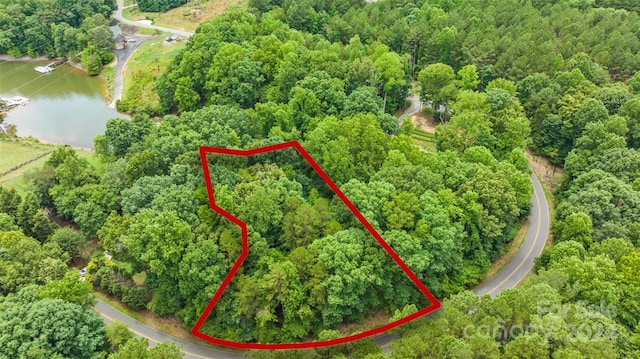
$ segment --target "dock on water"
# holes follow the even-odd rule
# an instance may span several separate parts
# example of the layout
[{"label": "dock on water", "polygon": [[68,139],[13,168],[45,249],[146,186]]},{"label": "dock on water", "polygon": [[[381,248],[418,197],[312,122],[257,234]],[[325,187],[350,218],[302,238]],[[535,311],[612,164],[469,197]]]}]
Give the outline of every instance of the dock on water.
[{"label": "dock on water", "polygon": [[7,98],[0,98],[1,101],[5,103],[8,108],[11,108],[17,106],[25,106],[29,104],[30,103],[30,99],[20,96],[13,96],[15,97]]},{"label": "dock on water", "polygon": [[54,70],[54,68],[48,65],[44,66],[39,66],[35,67],[35,71],[36,71],[43,74],[48,74],[53,72]]},{"label": "dock on water", "polygon": [[63,58],[44,66],[38,66],[33,69],[38,72],[44,74],[49,74],[53,72],[54,71],[54,67],[63,63],[66,62],[66,58]]}]

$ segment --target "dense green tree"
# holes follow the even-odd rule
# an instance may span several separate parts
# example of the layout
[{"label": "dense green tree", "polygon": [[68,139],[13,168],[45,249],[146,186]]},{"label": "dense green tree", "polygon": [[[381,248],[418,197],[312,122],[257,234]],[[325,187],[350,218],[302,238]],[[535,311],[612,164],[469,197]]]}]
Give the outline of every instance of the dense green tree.
[{"label": "dense green tree", "polygon": [[[260,12],[234,9],[202,25],[157,84],[164,112],[177,111],[154,126],[149,118],[113,119],[95,142],[96,152],[105,165],[102,177],[69,148],[61,147],[47,160],[49,172],[37,185],[37,208],[48,203],[92,237],[97,233],[102,246],[119,260],[131,263],[131,272],[146,272],[145,284],[137,289],[122,266],[101,269],[95,283],[136,307],[144,307],[146,292],[152,300],[147,307],[159,315],[177,315],[187,326],[194,323],[240,252],[239,230],[209,209],[201,177],[200,145],[248,149],[297,139],[439,299],[475,284],[508,243],[530,208],[531,187],[524,150],[532,134],[532,149],[565,166],[567,174],[558,203],[558,244],[540,260],[533,286],[507,292],[496,300],[465,294],[453,297],[437,319],[414,324],[421,332],[408,333],[394,351],[394,357],[522,357],[603,354],[633,357],[632,351],[594,342],[578,346],[560,340],[567,326],[587,323],[575,318],[538,315],[533,297],[568,306],[574,300],[619,302],[627,329],[637,326],[638,307],[631,300],[638,292],[631,275],[615,276],[620,261],[629,274],[636,264],[629,244],[637,240],[638,170],[634,147],[637,134],[634,87],[611,83],[607,70],[615,79],[628,78],[638,56],[623,49],[636,48],[634,13],[627,16],[575,2],[438,1],[417,4],[389,2],[251,2]],[[337,337],[336,324],[361,320],[372,312],[421,306],[420,296],[407,277],[361,227],[356,218],[319,180],[293,150],[251,157],[207,156],[217,204],[249,225],[249,255],[202,330],[238,341],[274,342]],[[388,113],[404,102],[410,74],[417,74],[424,98],[439,118],[452,120],[436,129],[437,152],[424,153],[412,145],[409,125],[401,136],[395,118]],[[39,249],[19,238],[20,245],[32,251],[40,269],[17,278],[25,268],[15,246],[7,247],[16,260],[0,262],[4,294],[31,282],[56,286],[64,270],[62,250],[55,239]],[[82,51],[105,28],[102,14],[83,21],[75,43],[65,38],[71,27],[59,24],[28,36],[35,45],[48,30],[55,39],[50,51]],[[153,357],[145,342],[122,336],[112,357]],[[516,336],[463,334],[468,325],[487,325],[505,329],[535,324]],[[374,358],[381,354],[362,345],[318,351],[317,355]],[[100,62],[104,61],[95,47],[85,52]],[[623,331],[620,348],[631,348]],[[0,24],[0,49],[7,41]],[[543,334],[556,327],[564,328],[548,337]],[[37,257],[45,250],[50,259]]]},{"label": "dense green tree", "polygon": [[0,245],[8,255],[0,263],[1,288],[3,293],[14,292],[25,285],[33,283],[43,284],[50,280],[62,278],[67,269],[66,264],[70,258],[65,254],[55,245],[46,244],[41,246],[39,242],[17,231],[11,231],[9,232],[0,232]]},{"label": "dense green tree", "polygon": [[8,215],[17,219],[16,217],[22,201],[22,198],[13,187],[10,189],[5,188],[4,186],[0,186],[0,212],[5,213]]},{"label": "dense green tree", "polygon": [[373,252],[367,248],[372,245],[367,242],[364,232],[354,229],[339,232],[316,241],[310,247],[318,252],[318,261],[324,265],[328,274],[323,283],[327,296],[327,301],[322,310],[322,318],[325,325],[330,325],[348,318],[360,318],[370,306],[376,304],[375,286],[381,285],[383,280],[380,276],[379,270],[374,265],[376,261],[370,260],[381,254],[377,251]]},{"label": "dense green tree", "polygon": [[130,339],[136,336],[131,332],[126,324],[120,321],[114,320],[110,324],[106,326],[106,336],[110,345],[110,352],[116,352],[127,343]]},{"label": "dense green tree", "polygon": [[505,358],[549,358],[549,352],[547,339],[535,333],[533,334],[527,334],[518,337],[505,346]]},{"label": "dense green tree", "polygon": [[386,224],[389,229],[401,229],[410,230],[415,227],[415,223],[419,209],[419,204],[418,197],[414,194],[406,192],[399,192],[391,195],[391,200],[385,203],[382,209],[384,215],[386,219]]},{"label": "dense green tree", "polygon": [[148,149],[132,156],[128,161],[125,170],[125,175],[127,184],[131,185],[137,180],[146,176],[153,176],[161,174],[159,158],[157,151]]},{"label": "dense green tree", "polygon": [[92,293],[93,289],[90,283],[85,281],[79,281],[80,277],[78,271],[73,269],[66,272],[63,278],[49,282],[45,286],[41,287],[38,293],[38,297],[41,298],[61,299],[67,302],[79,305],[86,309],[95,305],[95,299]]},{"label": "dense green tree", "polygon": [[142,115],[136,115],[130,120],[119,118],[110,119],[107,123],[104,135],[106,139],[106,146],[96,146],[98,154],[105,154],[110,153],[117,158],[124,157],[130,147],[136,144],[140,144],[144,136],[150,133],[152,124],[149,118]]},{"label": "dense green tree", "polygon": [[15,223],[15,222],[14,218],[6,213],[0,213],[0,232],[15,231],[19,231],[20,229]]},{"label": "dense green tree", "polygon": [[[638,220],[640,203],[640,198],[637,192],[629,185],[607,173],[600,170],[594,169],[579,176],[572,182],[572,186],[566,193],[565,200],[560,203],[557,208],[557,218],[563,220],[571,214],[581,211],[589,215],[593,224],[593,241],[599,241],[611,236],[623,236],[627,233],[625,227]],[[608,234],[608,231],[618,232]]]},{"label": "dense green tree", "polygon": [[20,204],[15,217],[17,224],[25,235],[35,238],[43,243],[46,240],[48,236],[52,234],[55,226],[39,207],[39,202],[33,193],[29,192]]},{"label": "dense green tree", "polygon": [[592,242],[592,223],[590,217],[586,214],[582,212],[574,213],[568,216],[560,226],[560,234],[558,239],[561,241],[567,241],[572,240],[581,243],[587,249]]},{"label": "dense green tree", "polygon": [[25,173],[25,178],[30,184],[34,194],[35,194],[41,206],[50,208],[54,206],[53,199],[49,191],[57,184],[55,170],[52,166],[46,165],[41,168],[31,170]]},{"label": "dense green tree", "polygon": [[350,117],[360,113],[368,113],[379,114],[382,110],[382,103],[376,93],[375,88],[368,86],[361,86],[350,93],[345,102],[343,112],[340,114],[344,117]]},{"label": "dense green tree", "polygon": [[79,232],[71,228],[67,227],[56,229],[49,239],[51,242],[55,242],[61,250],[68,254],[71,258],[79,256],[80,252],[85,248],[86,244],[85,237]]},{"label": "dense green tree", "polygon": [[395,90],[399,87],[405,86],[406,81],[404,78],[405,74],[403,68],[401,56],[394,52],[386,52],[377,58],[374,63],[377,74],[380,76],[381,87],[383,92],[383,111],[385,111],[387,106],[387,97],[390,92]]},{"label": "dense green tree", "polygon": [[454,70],[448,65],[440,63],[436,63],[428,66],[419,72],[418,78],[421,88],[421,98],[430,102],[430,106],[434,113],[440,113],[439,117],[442,121],[445,117],[441,114],[446,110],[447,103],[455,97],[456,89],[454,84],[455,76]]},{"label": "dense green tree", "polygon": [[99,358],[103,357],[106,346],[105,330],[103,321],[96,313],[90,310],[83,310],[81,306],[58,299],[46,299],[38,300],[31,294],[30,300],[4,301],[5,309],[0,314],[0,327],[2,333],[13,333],[9,335],[0,335],[0,352],[7,357],[17,355],[21,357],[28,357],[35,354],[41,357],[90,358]]},{"label": "dense green tree", "polygon": [[138,265],[147,271],[149,286],[153,292],[153,298],[149,305],[149,309],[160,315],[177,311],[181,298],[178,294],[178,288],[174,285],[177,283],[178,267],[189,243],[193,242],[193,235],[188,224],[178,218],[175,212],[171,211],[156,212],[152,210],[144,209],[132,217],[126,234],[121,237],[122,244]]},{"label": "dense green tree", "polygon": [[239,45],[235,44],[224,44],[217,51],[211,62],[211,64],[206,76],[205,90],[207,91],[204,95],[207,102],[215,104],[239,104],[245,108],[251,107],[258,98],[258,90],[263,79],[260,73],[260,63],[251,59],[249,52]]},{"label": "dense green tree", "polygon": [[146,338],[137,339],[139,338],[132,337],[125,342],[124,345],[120,346],[118,350],[107,357],[110,359],[123,359],[127,358],[136,359],[178,359],[184,357],[184,351],[179,347],[172,343],[164,342],[160,343],[152,348],[148,348],[149,344]]},{"label": "dense green tree", "polygon": [[457,87],[463,90],[476,90],[480,82],[476,66],[474,65],[466,65],[461,68],[457,73]]}]

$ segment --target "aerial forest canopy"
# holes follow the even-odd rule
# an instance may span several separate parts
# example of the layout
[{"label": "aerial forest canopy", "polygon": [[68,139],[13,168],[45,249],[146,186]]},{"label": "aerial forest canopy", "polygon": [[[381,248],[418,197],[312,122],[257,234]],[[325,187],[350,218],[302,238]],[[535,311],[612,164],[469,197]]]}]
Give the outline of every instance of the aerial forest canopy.
[{"label": "aerial forest canopy", "polygon": [[[640,18],[630,1],[530,0],[322,1],[286,1],[250,0],[248,9],[233,9],[201,25],[156,84],[158,105],[125,106],[135,114],[131,120],[112,119],[93,143],[104,168],[98,171],[67,147],[58,147],[42,169],[31,176],[35,192],[19,199],[10,189],[1,191],[0,239],[20,236],[52,270],[43,275],[34,269],[24,278],[13,274],[25,267],[22,257],[0,258],[3,294],[11,304],[28,295],[32,284],[42,285],[65,279],[60,266],[73,252],[72,239],[51,230],[38,207],[54,208],[61,217],[72,222],[114,257],[97,251],[87,267],[87,278],[97,287],[135,309],[147,308],[159,316],[174,315],[191,329],[241,252],[239,229],[210,209],[198,149],[203,146],[250,149],[297,139],[412,270],[445,305],[438,317],[402,327],[390,358],[452,357],[463,358],[605,358],[638,357],[640,350],[640,285],[636,274],[640,269],[640,72]],[[330,339],[408,315],[426,304],[406,277],[296,151],[288,150],[249,158],[209,155],[207,159],[218,205],[249,224],[249,255],[201,329],[211,336],[237,341],[270,343]],[[492,299],[464,291],[483,279],[492,262],[501,256],[530,212],[532,190],[526,148],[565,168],[566,174],[557,193],[553,234],[556,244],[536,260],[536,273],[525,283]],[[420,95],[426,113],[437,123],[434,149],[416,147],[412,122],[394,117],[411,93]],[[329,358],[339,353],[330,348],[316,352],[252,352],[251,358]],[[387,357],[376,347],[348,349],[350,357],[373,359]],[[603,330],[592,336],[571,330],[585,328]],[[613,315],[594,308],[602,304],[616,307]],[[499,329],[492,334],[475,331],[482,326]],[[59,303],[34,303],[37,310]]]},{"label": "aerial forest canopy", "polygon": [[77,58],[91,75],[97,75],[105,64],[111,61],[114,57],[110,50],[114,42],[112,33],[108,26],[108,20],[116,6],[115,0],[70,1],[64,0],[51,1],[35,0],[0,0],[0,54],[8,54],[14,57],[19,57],[26,55],[33,57],[44,55],[50,58],[57,57]]},{"label": "aerial forest canopy", "polygon": [[[394,52],[381,42],[366,44],[355,37],[347,44],[329,42],[324,37],[289,28],[279,8],[259,16],[236,8],[202,25],[157,84],[163,112],[178,112],[164,117],[157,127],[142,115],[108,122],[106,134],[96,137],[96,152],[106,163],[104,179],[89,179],[66,189],[59,184],[48,190],[61,213],[97,233],[103,247],[116,258],[134,265],[128,276],[144,271],[151,301],[139,303],[130,297],[131,281],[123,291],[109,279],[118,269],[100,264],[95,267],[96,284],[161,315],[176,314],[189,326],[193,325],[240,252],[239,233],[235,227],[209,210],[197,154],[200,145],[250,148],[297,139],[435,294],[442,298],[474,284],[501,253],[528,212],[532,190],[523,153],[530,127],[515,95],[497,87],[487,93],[477,91],[475,66],[453,73],[452,90],[460,93],[447,135],[437,136],[442,152],[424,153],[411,143],[410,127],[401,130],[391,112],[403,106],[410,83],[409,56]],[[425,305],[407,278],[300,157],[285,153],[274,159],[231,160],[217,157],[209,159],[219,204],[249,224],[250,255],[202,329],[209,334],[237,341],[286,342],[317,336],[343,322],[358,321],[379,310],[390,314],[407,306],[421,307]],[[482,137],[462,119],[477,117]],[[91,210],[93,221],[84,222],[82,213]],[[70,200],[79,196],[90,200],[83,202]],[[113,178],[123,179],[112,189]]]}]

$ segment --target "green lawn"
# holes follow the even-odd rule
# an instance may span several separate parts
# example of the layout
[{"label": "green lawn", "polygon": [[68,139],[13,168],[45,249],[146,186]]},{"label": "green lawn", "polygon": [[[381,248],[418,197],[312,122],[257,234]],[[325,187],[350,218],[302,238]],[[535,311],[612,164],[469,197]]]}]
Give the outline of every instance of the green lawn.
[{"label": "green lawn", "polygon": [[134,112],[144,108],[156,109],[159,105],[159,99],[154,86],[158,78],[168,67],[173,59],[186,45],[186,41],[171,44],[167,46],[163,46],[164,38],[146,41],[142,46],[141,44],[127,62],[124,74],[124,87],[122,99],[118,107],[127,112]]},{"label": "green lawn", "polygon": [[86,151],[76,150],[76,154],[77,154],[79,158],[81,158],[85,159],[95,168],[98,175],[102,175],[104,173],[104,169],[102,164],[94,152],[90,152]]},{"label": "green lawn", "polygon": [[105,79],[107,81],[108,95],[109,101],[112,101],[114,95],[115,87],[115,63],[112,62],[112,63],[104,67],[104,68],[101,73],[101,74]]},{"label": "green lawn", "polygon": [[[3,171],[32,158],[41,153],[53,150],[55,146],[49,145],[29,144],[0,141],[0,171]],[[20,168],[6,175],[0,177],[0,185],[9,188],[14,187],[21,195],[30,190],[29,185],[25,178],[25,174],[31,170],[41,168],[49,157],[49,154]],[[103,170],[102,165],[93,152],[75,150],[79,157],[85,159],[96,168],[98,174],[102,174]]]},{"label": "green lawn", "polygon": [[50,151],[52,147],[43,145],[41,146],[26,144],[0,141],[0,173],[1,173],[19,164],[29,160],[44,152]]},{"label": "green lawn", "polygon": [[412,133],[412,139],[414,144],[421,146],[427,151],[435,151],[436,149],[435,136],[432,134],[418,129],[414,129]]},{"label": "green lawn", "polygon": [[123,12],[124,17],[135,21],[149,19],[153,20],[154,25],[194,32],[200,23],[205,21],[225,12],[229,7],[234,6],[245,7],[247,2],[246,0],[193,0],[179,7],[167,11],[163,13],[153,12],[141,12],[136,8],[125,9]]},{"label": "green lawn", "polygon": [[13,187],[22,195],[26,192],[30,191],[29,185],[25,178],[25,174],[29,171],[33,169],[41,168],[50,155],[47,155],[23,167],[4,176],[0,177],[0,185],[4,187],[9,188]]}]

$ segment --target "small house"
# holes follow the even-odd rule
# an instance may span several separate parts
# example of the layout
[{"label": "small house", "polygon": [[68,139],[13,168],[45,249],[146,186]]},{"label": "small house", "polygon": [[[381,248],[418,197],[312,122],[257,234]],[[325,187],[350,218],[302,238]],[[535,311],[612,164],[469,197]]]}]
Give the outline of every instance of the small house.
[{"label": "small house", "polygon": [[117,50],[124,49],[126,46],[126,39],[124,35],[120,34],[116,36],[115,41],[115,49]]},{"label": "small house", "polygon": [[117,50],[125,48],[126,44],[126,39],[124,35],[123,36],[122,31],[119,26],[115,25],[114,26],[110,26],[111,31],[112,31],[115,44],[115,49]]}]

